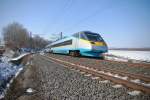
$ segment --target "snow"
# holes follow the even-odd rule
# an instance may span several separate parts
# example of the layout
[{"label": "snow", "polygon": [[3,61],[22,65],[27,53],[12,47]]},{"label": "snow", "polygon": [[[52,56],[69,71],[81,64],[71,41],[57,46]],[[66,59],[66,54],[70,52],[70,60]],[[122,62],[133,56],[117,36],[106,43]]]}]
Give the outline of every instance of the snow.
[{"label": "snow", "polygon": [[119,78],[125,80],[129,79],[128,78],[127,76],[121,77],[123,76],[119,76],[118,74],[115,74],[114,77]]},{"label": "snow", "polygon": [[29,54],[30,53],[26,53],[22,54],[19,56],[15,58],[10,59],[11,61],[18,60],[25,56]]},{"label": "snow", "polygon": [[118,84],[115,85],[111,87],[115,88],[119,88],[124,87],[122,85]]},{"label": "snow", "polygon": [[140,91],[135,91],[137,90],[129,92],[127,93],[130,95],[135,96],[140,94],[142,92]]},{"label": "snow", "polygon": [[145,86],[150,87],[150,83],[140,83],[143,84]]},{"label": "snow", "polygon": [[130,81],[136,83],[141,83],[140,79],[135,79],[133,80]]},{"label": "snow", "polygon": [[86,74],[85,76],[90,77],[88,76],[92,76],[92,74]]},{"label": "snow", "polygon": [[17,75],[15,74],[17,74],[21,71],[22,67],[22,65],[17,66],[10,63],[9,60],[12,58],[8,58],[11,56],[4,56],[0,58],[1,59],[0,62],[0,98],[3,98],[4,97],[3,93],[4,95],[4,90],[5,92],[8,87],[9,89],[10,83],[14,82],[13,81],[13,77]]},{"label": "snow", "polygon": [[104,81],[99,81],[99,83],[109,83],[111,81],[107,80],[102,80]]},{"label": "snow", "polygon": [[4,98],[4,93],[3,93],[1,94],[0,95],[0,100]]},{"label": "snow", "polygon": [[81,74],[85,74],[85,72],[80,72]]},{"label": "snow", "polygon": [[110,51],[106,54],[106,58],[111,59],[113,58],[115,60],[127,61],[129,59],[137,60],[142,61],[146,61],[150,62],[150,51],[135,51],[121,50],[108,50]]},{"label": "snow", "polygon": [[98,77],[92,77],[93,80],[98,79],[100,78]]},{"label": "snow", "polygon": [[28,93],[32,93],[33,91],[33,89],[31,88],[29,88],[25,91]]},{"label": "snow", "polygon": [[6,49],[4,53],[3,56],[4,57],[12,58],[15,53],[15,52],[7,48]]}]

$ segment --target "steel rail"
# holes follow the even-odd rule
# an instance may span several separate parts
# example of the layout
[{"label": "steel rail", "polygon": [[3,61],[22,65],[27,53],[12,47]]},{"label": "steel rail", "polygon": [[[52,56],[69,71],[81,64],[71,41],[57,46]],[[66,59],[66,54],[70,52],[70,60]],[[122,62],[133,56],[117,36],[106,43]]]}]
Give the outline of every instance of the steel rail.
[{"label": "steel rail", "polygon": [[140,84],[136,83],[126,80],[125,80],[112,76],[102,73],[99,72],[99,71],[92,69],[88,67],[89,68],[86,68],[82,66],[78,65],[68,62],[61,60],[51,57],[45,56],[43,54],[44,59],[46,57],[53,61],[58,62],[64,65],[67,65],[69,68],[70,66],[76,69],[80,69],[79,70],[93,75],[99,77],[106,79],[118,84],[121,84],[127,87],[137,90],[139,90],[145,93],[150,94],[150,88]]},{"label": "steel rail", "polygon": [[[135,79],[139,79],[146,82],[150,82],[150,77],[148,76],[147,76],[136,74],[131,73],[118,70],[113,70],[115,69],[106,68],[101,66],[99,67],[94,69],[103,70],[104,71],[113,73],[118,74],[125,76],[125,75],[131,78]],[[110,61],[105,60],[108,62]],[[90,68],[94,68],[92,67],[90,67],[89,65]],[[111,60],[110,62],[112,62]],[[117,63],[119,63],[118,61]],[[87,67],[88,67],[88,66],[87,66]]]}]

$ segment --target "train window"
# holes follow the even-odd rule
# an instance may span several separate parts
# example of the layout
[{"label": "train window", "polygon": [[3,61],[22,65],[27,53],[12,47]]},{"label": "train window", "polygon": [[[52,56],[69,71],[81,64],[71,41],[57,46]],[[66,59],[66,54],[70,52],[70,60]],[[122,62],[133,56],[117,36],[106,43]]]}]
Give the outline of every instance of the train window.
[{"label": "train window", "polygon": [[57,47],[61,46],[70,45],[72,44],[72,40],[68,40],[66,41],[52,45],[51,47]]},{"label": "train window", "polygon": [[83,33],[81,33],[80,36],[81,39],[83,39],[87,40],[87,38],[85,34]]},{"label": "train window", "polygon": [[87,36],[88,40],[93,41],[103,41],[102,37],[98,34],[94,33],[86,33],[86,38]]}]

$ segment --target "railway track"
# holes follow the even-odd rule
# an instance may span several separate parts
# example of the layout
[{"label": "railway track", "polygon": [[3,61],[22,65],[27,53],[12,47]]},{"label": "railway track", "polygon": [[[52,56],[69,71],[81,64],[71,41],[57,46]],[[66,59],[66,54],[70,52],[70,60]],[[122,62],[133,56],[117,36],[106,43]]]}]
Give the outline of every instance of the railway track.
[{"label": "railway track", "polygon": [[[150,64],[148,63],[133,63],[121,62],[122,63],[122,64],[126,64],[131,67],[137,67],[141,66],[146,68],[150,68]],[[114,63],[116,63],[114,64],[121,63],[120,62],[111,60],[105,60],[103,61]]]},{"label": "railway track", "polygon": [[44,58],[47,58],[47,60],[50,60],[56,63],[64,65],[66,67],[68,67],[72,69],[72,68],[78,70],[79,70],[85,73],[94,75],[94,76],[103,78],[111,81],[117,84],[120,84],[132,89],[141,91],[145,93],[150,94],[150,77],[148,77],[136,74],[133,74],[121,71],[109,69],[107,68],[94,69],[94,68],[81,65],[73,63],[58,59],[48,56],[43,55]]}]

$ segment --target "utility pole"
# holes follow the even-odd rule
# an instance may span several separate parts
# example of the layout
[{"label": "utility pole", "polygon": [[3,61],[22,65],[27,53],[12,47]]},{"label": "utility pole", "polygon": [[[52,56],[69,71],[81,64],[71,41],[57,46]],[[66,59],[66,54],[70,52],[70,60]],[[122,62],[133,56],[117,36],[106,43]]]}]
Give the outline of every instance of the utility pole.
[{"label": "utility pole", "polygon": [[63,33],[61,31],[60,33],[60,39],[64,38],[63,37]]}]

